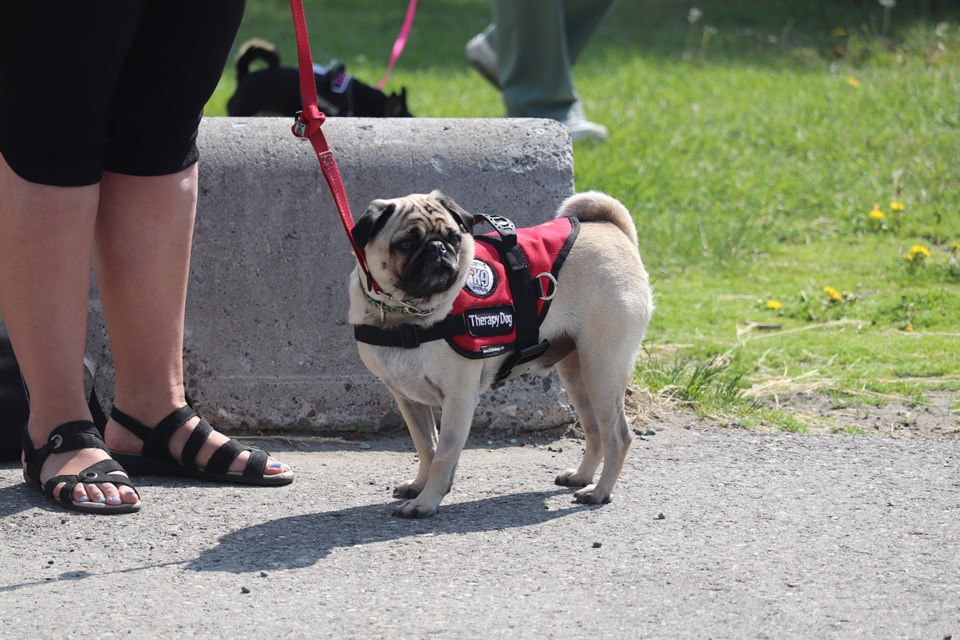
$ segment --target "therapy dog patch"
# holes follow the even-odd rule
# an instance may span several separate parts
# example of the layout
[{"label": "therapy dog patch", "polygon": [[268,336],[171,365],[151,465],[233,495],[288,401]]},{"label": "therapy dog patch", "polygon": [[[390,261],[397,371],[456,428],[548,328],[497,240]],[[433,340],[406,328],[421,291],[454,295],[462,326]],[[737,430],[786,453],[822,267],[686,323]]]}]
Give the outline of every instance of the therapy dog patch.
[{"label": "therapy dog patch", "polygon": [[491,265],[481,260],[475,258],[472,263],[464,288],[472,295],[479,298],[486,298],[494,292],[498,284],[496,274]]}]

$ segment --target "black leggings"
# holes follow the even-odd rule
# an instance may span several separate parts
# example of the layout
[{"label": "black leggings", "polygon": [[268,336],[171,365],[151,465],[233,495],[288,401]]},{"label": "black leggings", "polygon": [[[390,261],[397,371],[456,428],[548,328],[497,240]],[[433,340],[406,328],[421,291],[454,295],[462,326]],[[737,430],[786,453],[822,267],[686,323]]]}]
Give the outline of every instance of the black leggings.
[{"label": "black leggings", "polygon": [[195,141],[203,107],[217,86],[243,15],[246,0],[55,0],[49,3],[32,0],[1,0],[0,5],[0,153],[15,172],[29,182],[60,186],[83,186],[99,183],[103,170],[134,176],[169,175],[190,167],[199,157]]}]

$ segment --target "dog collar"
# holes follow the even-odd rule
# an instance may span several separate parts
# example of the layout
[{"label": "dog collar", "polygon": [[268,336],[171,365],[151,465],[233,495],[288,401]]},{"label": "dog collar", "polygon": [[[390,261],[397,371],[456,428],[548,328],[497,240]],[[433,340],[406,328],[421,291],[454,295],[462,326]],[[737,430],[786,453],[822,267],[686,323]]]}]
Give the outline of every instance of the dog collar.
[{"label": "dog collar", "polygon": [[360,288],[368,303],[378,309],[381,315],[381,320],[388,313],[421,317],[431,316],[439,307],[434,307],[426,310],[418,308],[405,302],[393,299],[386,291],[381,293],[395,301],[397,305],[390,305],[371,296],[361,279],[360,284]]}]

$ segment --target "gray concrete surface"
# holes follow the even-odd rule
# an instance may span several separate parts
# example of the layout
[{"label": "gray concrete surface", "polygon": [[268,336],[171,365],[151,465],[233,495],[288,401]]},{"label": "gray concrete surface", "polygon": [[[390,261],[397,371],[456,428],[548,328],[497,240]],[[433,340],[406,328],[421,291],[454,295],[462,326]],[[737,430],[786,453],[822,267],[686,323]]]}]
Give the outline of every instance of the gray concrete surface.
[{"label": "gray concrete surface", "polygon": [[[289,118],[208,118],[201,127],[200,196],[188,295],[185,358],[188,391],[200,412],[228,431],[249,430],[318,433],[352,429],[359,424],[376,431],[385,417],[391,423],[393,400],[359,360],[347,316],[346,280],[355,265],[333,201],[310,144],[292,137]],[[441,189],[468,210],[505,214],[522,226],[548,219],[573,188],[572,148],[566,130],[555,121],[518,119],[332,119],[323,128],[336,157],[356,219],[373,199]],[[476,418],[483,428],[546,427],[568,423],[571,413],[556,377],[545,386],[539,380],[513,385],[495,393],[488,409]],[[112,396],[112,370],[98,299],[94,291],[88,352],[98,367],[98,391],[108,405]]]},{"label": "gray concrete surface", "polygon": [[416,522],[392,518],[391,486],[415,472],[415,458],[405,438],[313,444],[274,440],[268,445],[298,470],[298,481],[283,489],[242,489],[146,478],[141,485],[145,507],[140,514],[109,518],[71,514],[41,503],[39,494],[21,483],[15,465],[0,466],[0,635],[12,638],[251,638],[960,638],[960,441],[762,434],[712,428],[687,415],[644,424],[658,434],[635,441],[613,503],[598,508],[573,505],[570,491],[551,484],[555,473],[579,460],[579,441],[522,434],[514,445],[501,436],[476,435],[461,461],[457,482],[435,518]]}]

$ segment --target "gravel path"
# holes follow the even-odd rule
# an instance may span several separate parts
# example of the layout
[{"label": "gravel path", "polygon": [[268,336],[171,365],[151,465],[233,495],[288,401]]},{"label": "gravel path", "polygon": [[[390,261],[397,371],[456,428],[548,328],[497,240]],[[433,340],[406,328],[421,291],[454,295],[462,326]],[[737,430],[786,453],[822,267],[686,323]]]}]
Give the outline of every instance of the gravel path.
[{"label": "gravel path", "polygon": [[457,481],[435,518],[416,522],[390,518],[392,485],[414,474],[415,458],[405,438],[365,442],[267,443],[299,472],[298,481],[289,488],[245,490],[150,478],[141,484],[145,507],[139,515],[101,518],[52,510],[22,483],[16,466],[0,466],[0,630],[25,629],[31,638],[235,638],[264,637],[465,638],[960,638],[960,440],[769,434],[714,428],[686,414],[675,414],[649,423],[658,433],[635,441],[612,504],[594,508],[571,504],[570,491],[552,484],[556,472],[579,461],[580,442],[568,437],[475,438],[461,460]]}]

